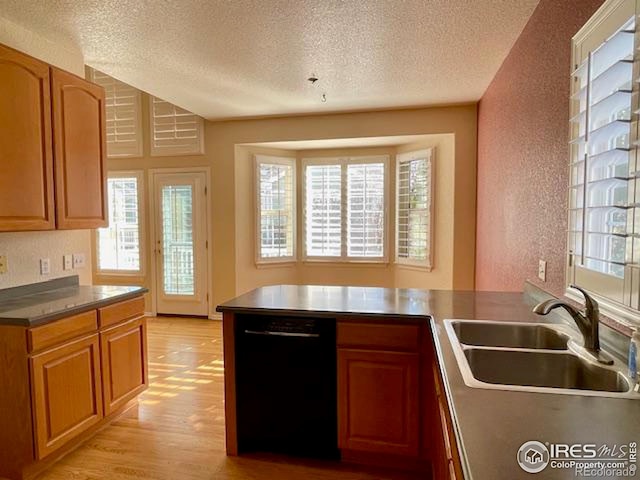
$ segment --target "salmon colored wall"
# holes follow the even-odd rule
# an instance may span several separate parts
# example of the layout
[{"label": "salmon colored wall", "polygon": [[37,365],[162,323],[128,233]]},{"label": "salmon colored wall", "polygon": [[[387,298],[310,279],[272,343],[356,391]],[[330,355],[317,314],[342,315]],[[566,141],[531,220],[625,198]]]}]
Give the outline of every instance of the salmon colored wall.
[{"label": "salmon colored wall", "polygon": [[[545,289],[561,296],[564,291],[567,211],[569,82],[571,47],[571,38],[604,1],[600,0],[541,0],[528,23],[479,103],[478,134],[476,290],[521,291],[525,279],[530,279]],[[537,281],[538,259],[547,260],[547,283]]]}]

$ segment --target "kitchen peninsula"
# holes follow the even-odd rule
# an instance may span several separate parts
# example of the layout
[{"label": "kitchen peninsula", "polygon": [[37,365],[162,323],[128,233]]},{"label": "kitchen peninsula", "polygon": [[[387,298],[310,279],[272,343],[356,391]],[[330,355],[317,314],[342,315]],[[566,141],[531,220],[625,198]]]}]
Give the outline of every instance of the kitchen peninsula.
[{"label": "kitchen peninsula", "polygon": [[[359,287],[278,285],[255,289],[218,307],[224,318],[224,334],[227,454],[236,455],[256,450],[255,444],[245,444],[242,413],[244,378],[235,375],[242,355],[237,351],[239,336],[245,334],[251,321],[263,326],[253,332],[266,336],[323,335],[318,329],[324,324],[335,325],[336,363],[327,365],[327,370],[336,365],[337,399],[337,446],[343,461],[424,471],[433,467],[435,478],[482,479],[493,478],[517,478],[524,473],[515,461],[519,447],[529,440],[570,443],[584,441],[614,444],[636,441],[638,427],[628,419],[640,417],[640,402],[636,399],[619,399],[470,388],[464,382],[444,326],[444,319],[457,319],[565,323],[565,318],[557,313],[542,318],[531,312],[536,301],[520,293],[437,291]],[[537,475],[542,479],[575,478],[571,470],[547,470]]]}]

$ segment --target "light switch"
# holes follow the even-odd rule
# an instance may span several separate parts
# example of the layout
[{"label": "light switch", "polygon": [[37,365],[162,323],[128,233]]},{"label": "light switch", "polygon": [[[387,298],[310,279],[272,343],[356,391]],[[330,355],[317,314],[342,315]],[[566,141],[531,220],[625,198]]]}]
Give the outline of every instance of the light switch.
[{"label": "light switch", "polygon": [[73,254],[73,268],[75,269],[84,268],[86,264],[85,259],[85,254],[83,253],[76,253],[78,254]]},{"label": "light switch", "polygon": [[50,259],[48,258],[42,258],[44,259],[40,259],[40,274],[43,275],[49,275],[51,270],[50,269]]},{"label": "light switch", "polygon": [[6,255],[0,255],[0,274],[4,274],[7,273],[8,270],[7,257]]},{"label": "light switch", "polygon": [[72,270],[73,268],[73,255],[69,254],[63,256],[63,268],[65,271],[68,270]]}]

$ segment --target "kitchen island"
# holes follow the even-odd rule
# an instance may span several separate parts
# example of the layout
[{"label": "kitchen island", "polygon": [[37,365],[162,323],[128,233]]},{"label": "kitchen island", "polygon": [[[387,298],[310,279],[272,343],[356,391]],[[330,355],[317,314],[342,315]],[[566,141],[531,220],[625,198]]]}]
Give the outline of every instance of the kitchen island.
[{"label": "kitchen island", "polygon": [[[460,319],[526,322],[566,322],[560,313],[540,318],[531,312],[534,301],[518,293],[434,291],[361,287],[303,286],[281,285],[259,288],[226,303],[218,308],[224,315],[227,451],[229,455],[242,454],[237,437],[235,355],[235,323],[238,316],[249,315],[323,319],[337,322],[339,445],[343,460],[417,469],[433,466],[436,478],[460,478],[479,480],[529,478],[516,461],[518,450],[526,442],[534,440],[556,444],[588,443],[618,445],[637,442],[640,431],[636,419],[640,418],[639,400],[480,389],[468,387],[464,382],[443,323],[445,319]],[[547,469],[537,474],[540,479],[576,478],[572,469]],[[401,399],[407,401],[397,410],[385,414],[384,405]],[[361,401],[357,389],[367,389],[368,402]],[[408,334],[412,326],[420,329],[415,337]],[[375,370],[395,363],[395,369]],[[374,385],[376,378],[385,380],[380,386]],[[381,329],[367,330],[366,326],[377,326]],[[413,388],[411,378],[419,383]],[[411,413],[415,403],[418,413]]]}]

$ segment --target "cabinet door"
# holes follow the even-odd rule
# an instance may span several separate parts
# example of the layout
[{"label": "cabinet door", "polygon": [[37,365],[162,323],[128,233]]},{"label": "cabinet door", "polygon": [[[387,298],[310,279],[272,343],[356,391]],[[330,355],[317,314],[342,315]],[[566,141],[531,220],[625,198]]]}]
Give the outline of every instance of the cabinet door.
[{"label": "cabinet door", "polygon": [[339,447],[348,450],[383,453],[410,456],[417,456],[419,449],[419,415],[418,411],[419,395],[419,355],[414,353],[390,352],[338,349],[338,381]]},{"label": "cabinet door", "polygon": [[0,231],[46,230],[55,228],[54,215],[53,157],[51,134],[51,111],[49,66],[44,63],[0,45]]},{"label": "cabinet door", "polygon": [[103,88],[66,72],[52,68],[53,125],[54,137],[56,196],[56,219],[58,229],[89,229],[107,226],[105,161],[106,161],[105,101]]},{"label": "cabinet door", "polygon": [[98,334],[89,336],[35,356],[31,358],[32,397],[35,425],[35,441],[37,458],[42,459],[98,422],[103,416]]},{"label": "cabinet door", "polygon": [[106,415],[108,415],[143,391],[148,386],[146,332],[146,319],[139,318],[101,333],[101,349],[103,372],[104,409]]}]

